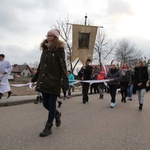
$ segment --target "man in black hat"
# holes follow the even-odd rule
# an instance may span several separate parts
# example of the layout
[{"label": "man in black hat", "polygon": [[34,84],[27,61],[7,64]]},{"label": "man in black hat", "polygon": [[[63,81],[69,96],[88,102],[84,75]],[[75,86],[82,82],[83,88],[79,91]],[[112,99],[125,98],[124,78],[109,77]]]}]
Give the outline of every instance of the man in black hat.
[{"label": "man in black hat", "polygon": [[[85,66],[82,67],[79,72],[78,75],[79,76],[81,80],[91,80],[92,70],[93,72],[93,67],[91,66],[90,65],[91,60],[89,59],[87,59],[85,63]],[[87,101],[88,102],[89,99],[88,94],[89,87],[89,83],[83,82],[82,84],[82,88],[83,88],[82,90],[83,98],[82,98],[84,105]]]}]

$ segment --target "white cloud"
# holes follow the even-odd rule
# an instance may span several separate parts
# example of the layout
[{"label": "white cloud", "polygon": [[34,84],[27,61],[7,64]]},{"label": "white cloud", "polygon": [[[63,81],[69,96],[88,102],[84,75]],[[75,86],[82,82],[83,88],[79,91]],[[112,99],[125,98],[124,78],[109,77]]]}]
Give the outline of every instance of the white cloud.
[{"label": "white cloud", "polygon": [[45,35],[50,28],[60,17],[65,18],[69,16],[71,23],[76,22],[80,22],[84,24],[84,17],[87,12],[88,20],[92,21],[92,24],[99,26],[101,25],[105,27],[102,30],[106,32],[113,41],[124,38],[129,38],[136,44],[139,49],[143,51],[143,54],[150,56],[149,49],[150,38],[148,33],[150,24],[149,20],[148,22],[150,12],[149,5],[150,2],[147,0],[140,1],[132,0],[100,0],[102,1],[96,0],[57,0],[54,1],[50,0],[43,0],[39,1],[33,0],[28,1],[26,0],[17,0],[9,1],[11,0],[1,1],[0,10],[0,19],[1,17],[0,26],[0,53],[5,53],[7,58],[13,63],[22,63],[26,62],[30,63],[39,60],[40,54],[39,46],[41,42],[45,37]]}]

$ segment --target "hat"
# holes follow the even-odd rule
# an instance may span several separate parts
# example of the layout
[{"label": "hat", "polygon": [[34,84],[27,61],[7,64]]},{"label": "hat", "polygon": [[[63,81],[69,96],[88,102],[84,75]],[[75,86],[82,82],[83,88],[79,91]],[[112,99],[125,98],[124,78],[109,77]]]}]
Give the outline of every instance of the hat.
[{"label": "hat", "polygon": [[48,33],[50,32],[51,33],[57,37],[59,40],[60,31],[56,29],[51,29],[53,30],[49,30]]},{"label": "hat", "polygon": [[119,64],[115,61],[113,61],[112,65],[118,66],[117,65]]},{"label": "hat", "polygon": [[106,72],[102,71],[99,73],[104,75],[105,73]]},{"label": "hat", "polygon": [[0,54],[0,57],[4,58],[6,56],[4,54]]},{"label": "hat", "polygon": [[91,62],[91,59],[88,59],[85,61],[90,62]]}]

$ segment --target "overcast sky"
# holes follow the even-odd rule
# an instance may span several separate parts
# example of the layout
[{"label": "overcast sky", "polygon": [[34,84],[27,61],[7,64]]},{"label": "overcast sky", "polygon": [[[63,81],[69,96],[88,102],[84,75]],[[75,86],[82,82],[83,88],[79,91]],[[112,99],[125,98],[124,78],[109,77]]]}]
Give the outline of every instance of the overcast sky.
[{"label": "overcast sky", "polygon": [[6,59],[10,61],[11,64],[15,64],[32,63],[39,61],[40,55],[41,53],[39,49],[39,46],[42,40],[44,39],[47,32],[54,23],[60,18],[65,18],[69,17],[70,22],[75,22],[78,20],[83,20],[84,25],[84,17],[87,12],[88,19],[92,22],[92,25],[105,27],[102,29],[108,36],[108,37],[114,41],[121,39],[128,39],[135,44],[137,49],[142,51],[144,55],[150,57],[150,51],[149,53],[150,43],[150,23],[149,19],[150,9],[150,0],[86,0],[1,0],[0,7],[0,53],[4,53],[6,55]]}]

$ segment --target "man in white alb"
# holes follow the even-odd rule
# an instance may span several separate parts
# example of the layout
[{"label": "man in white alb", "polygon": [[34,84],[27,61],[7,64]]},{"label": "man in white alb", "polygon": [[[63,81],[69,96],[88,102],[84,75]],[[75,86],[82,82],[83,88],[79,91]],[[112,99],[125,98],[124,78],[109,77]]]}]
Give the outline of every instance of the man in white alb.
[{"label": "man in white alb", "polygon": [[10,63],[6,60],[4,60],[5,56],[4,54],[0,54],[0,99],[1,99],[4,93],[7,92],[8,94],[7,98],[9,98],[12,93],[11,90],[9,83],[8,78],[12,70],[12,67]]}]

